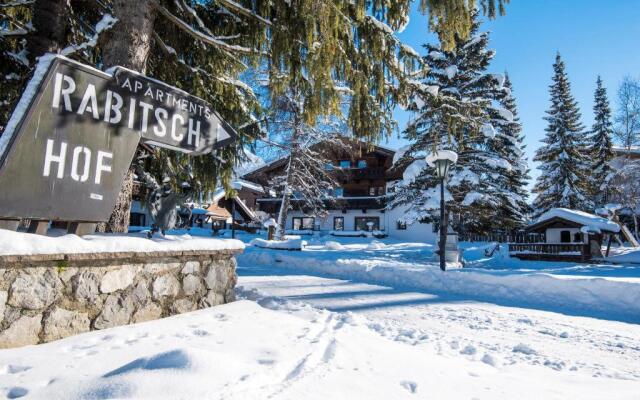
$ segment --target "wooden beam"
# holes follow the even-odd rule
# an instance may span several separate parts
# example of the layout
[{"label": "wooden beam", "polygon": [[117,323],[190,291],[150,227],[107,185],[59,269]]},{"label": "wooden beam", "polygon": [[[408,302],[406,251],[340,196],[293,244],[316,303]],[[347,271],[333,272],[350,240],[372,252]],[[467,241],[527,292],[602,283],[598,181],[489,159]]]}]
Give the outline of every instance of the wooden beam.
[{"label": "wooden beam", "polygon": [[0,229],[4,229],[14,231],[16,231],[19,225],[20,220],[18,219],[0,219]]},{"label": "wooden beam", "polygon": [[46,235],[48,229],[49,221],[41,220],[31,220],[27,232],[42,235]]},{"label": "wooden beam", "polygon": [[76,235],[81,236],[92,234],[96,232],[97,223],[93,223],[89,222],[88,223],[82,222],[70,222],[67,229],[67,233]]}]

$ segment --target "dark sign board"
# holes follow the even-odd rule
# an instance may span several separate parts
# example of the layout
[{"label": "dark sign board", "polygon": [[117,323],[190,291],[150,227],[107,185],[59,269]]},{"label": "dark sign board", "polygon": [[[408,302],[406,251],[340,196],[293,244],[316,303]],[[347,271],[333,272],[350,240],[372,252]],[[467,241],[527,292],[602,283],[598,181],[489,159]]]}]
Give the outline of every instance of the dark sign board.
[{"label": "dark sign board", "polygon": [[149,143],[189,153],[206,153],[235,139],[234,131],[224,123],[206,102],[177,89],[125,69],[117,68],[112,75],[58,56],[49,56],[40,62],[35,74],[0,140],[0,217],[72,221],[107,221],[113,209],[124,177],[131,163],[138,143],[141,139]]}]

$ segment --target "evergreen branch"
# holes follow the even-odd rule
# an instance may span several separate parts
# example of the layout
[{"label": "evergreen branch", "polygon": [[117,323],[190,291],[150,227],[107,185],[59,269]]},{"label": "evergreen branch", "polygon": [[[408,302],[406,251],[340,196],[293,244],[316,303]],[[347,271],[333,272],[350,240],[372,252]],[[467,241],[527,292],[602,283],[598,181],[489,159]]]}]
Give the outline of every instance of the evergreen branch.
[{"label": "evergreen branch", "polygon": [[192,28],[189,24],[173,14],[163,6],[157,4],[157,10],[177,27],[194,38],[202,42],[223,50],[245,54],[260,54],[261,52],[255,49],[251,49],[246,47],[235,45],[231,45],[215,37],[207,35],[199,31]]},{"label": "evergreen branch", "polygon": [[32,4],[35,3],[35,0],[19,0],[10,3],[0,4],[0,8],[9,8],[14,7],[27,6]]},{"label": "evergreen branch", "polygon": [[260,16],[249,10],[237,3],[231,0],[219,0],[219,2],[223,4],[229,8],[235,10],[241,14],[254,19],[260,22],[269,26],[272,25],[271,21]]}]

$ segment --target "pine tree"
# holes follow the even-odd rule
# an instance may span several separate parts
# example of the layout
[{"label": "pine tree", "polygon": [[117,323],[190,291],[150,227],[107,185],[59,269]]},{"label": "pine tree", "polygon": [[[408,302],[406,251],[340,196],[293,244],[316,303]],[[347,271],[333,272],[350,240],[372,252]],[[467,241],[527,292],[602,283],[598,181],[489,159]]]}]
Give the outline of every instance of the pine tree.
[{"label": "pine tree", "polygon": [[606,89],[603,85],[602,79],[598,75],[594,101],[594,123],[591,130],[590,145],[592,165],[591,173],[593,196],[593,201],[596,206],[602,206],[608,202],[611,195],[610,181],[615,175],[610,163],[614,156],[612,148],[612,141],[613,129],[611,111],[607,94]]},{"label": "pine tree", "polygon": [[[454,216],[454,224],[460,230],[480,232],[489,230],[493,226],[510,227],[518,224],[521,206],[511,206],[511,200],[518,204],[521,196],[508,191],[512,188],[506,184],[510,179],[511,171],[522,163],[522,153],[512,135],[517,135],[519,130],[510,125],[513,121],[513,112],[499,103],[500,98],[505,96],[502,77],[485,72],[495,52],[487,49],[489,37],[487,33],[478,33],[479,23],[477,16],[469,40],[457,39],[454,51],[445,51],[442,46],[425,45],[428,55],[423,59],[430,70],[422,80],[413,82],[414,100],[409,109],[418,114],[417,118],[409,123],[403,135],[411,143],[397,163],[405,166],[411,163],[405,180],[394,188],[392,206],[399,204],[412,204],[412,210],[406,222],[411,223],[416,220],[432,220],[436,218],[439,205],[438,181],[433,170],[425,169],[424,155],[435,150],[448,149],[458,153],[458,162],[452,169],[447,186],[448,209]],[[507,224],[496,219],[502,215],[498,212],[506,204],[511,210],[501,217],[511,219]]]},{"label": "pine tree", "polygon": [[[304,120],[312,124],[320,115],[337,114],[341,90],[334,83],[334,79],[345,83],[351,89],[350,127],[356,135],[373,141],[396,128],[390,116],[394,103],[405,99],[403,75],[413,67],[415,54],[394,37],[393,30],[407,25],[411,1],[356,2],[301,0],[278,2],[252,0],[204,2],[197,0],[111,0],[88,2],[81,0],[14,0],[0,7],[0,72],[4,72],[3,92],[0,96],[0,127],[4,123],[34,67],[34,60],[46,51],[55,51],[100,68],[123,65],[180,87],[205,99],[233,126],[239,128],[241,140],[211,157],[187,158],[171,153],[175,163],[191,163],[203,186],[215,186],[219,177],[228,189],[233,170],[244,145],[255,137],[260,130],[254,112],[258,106],[251,91],[237,79],[240,71],[264,58],[269,59],[271,92],[276,97],[292,86],[305,91]],[[473,2],[457,0],[423,1],[423,9],[431,11],[432,25],[442,36],[454,31],[464,36]],[[127,179],[112,219],[111,230],[127,230],[131,180],[131,172]],[[480,0],[488,16],[495,16],[497,3],[501,11],[506,0]]]},{"label": "pine tree", "polygon": [[538,215],[554,207],[560,207],[588,211],[593,208],[589,198],[589,184],[588,173],[589,165],[585,140],[584,128],[580,121],[581,115],[577,103],[571,94],[570,85],[563,61],[559,53],[553,66],[554,70],[553,82],[550,86],[551,106],[545,119],[548,123],[543,141],[544,145],[537,150],[534,160],[540,163],[539,169],[541,173],[533,190],[537,195],[534,204],[534,213]]},{"label": "pine tree", "polygon": [[493,119],[492,123],[496,130],[496,136],[488,141],[490,151],[498,155],[498,159],[505,160],[509,164],[504,164],[508,168],[497,168],[495,172],[487,177],[493,181],[500,204],[494,217],[494,225],[509,230],[522,226],[527,219],[530,212],[530,207],[527,202],[528,192],[526,187],[530,177],[526,157],[524,153],[525,146],[523,142],[522,127],[518,115],[516,103],[513,93],[513,87],[509,76],[505,72],[505,79],[503,88],[499,93],[497,100],[501,106],[514,117],[507,119],[499,115]]}]

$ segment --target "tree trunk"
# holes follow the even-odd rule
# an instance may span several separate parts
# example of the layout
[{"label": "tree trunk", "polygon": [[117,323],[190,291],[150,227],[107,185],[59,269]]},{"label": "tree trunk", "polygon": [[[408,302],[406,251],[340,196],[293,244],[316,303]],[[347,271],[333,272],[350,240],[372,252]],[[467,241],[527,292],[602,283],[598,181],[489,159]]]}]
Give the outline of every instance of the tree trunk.
[{"label": "tree trunk", "polygon": [[[104,69],[114,66],[122,66],[142,73],[146,72],[147,62],[151,46],[152,36],[154,30],[155,14],[152,0],[115,0],[113,4],[113,14],[119,20],[107,33],[103,48]],[[131,167],[125,178],[114,209],[106,226],[106,231],[115,232],[127,232],[129,225],[134,171]]]},{"label": "tree trunk", "polygon": [[298,116],[295,119],[295,127],[291,142],[291,148],[287,170],[286,182],[283,193],[281,205],[278,217],[276,235],[276,240],[284,240],[288,211],[293,191],[292,187],[294,183],[293,178],[296,166],[296,162],[298,142],[300,133],[299,128],[300,122]]},{"label": "tree trunk", "polygon": [[36,0],[33,9],[33,15],[32,22],[34,30],[29,36],[27,47],[27,51],[32,59],[39,57],[46,53],[58,53],[66,44],[66,37],[69,26],[68,27],[69,15],[68,0]]}]

